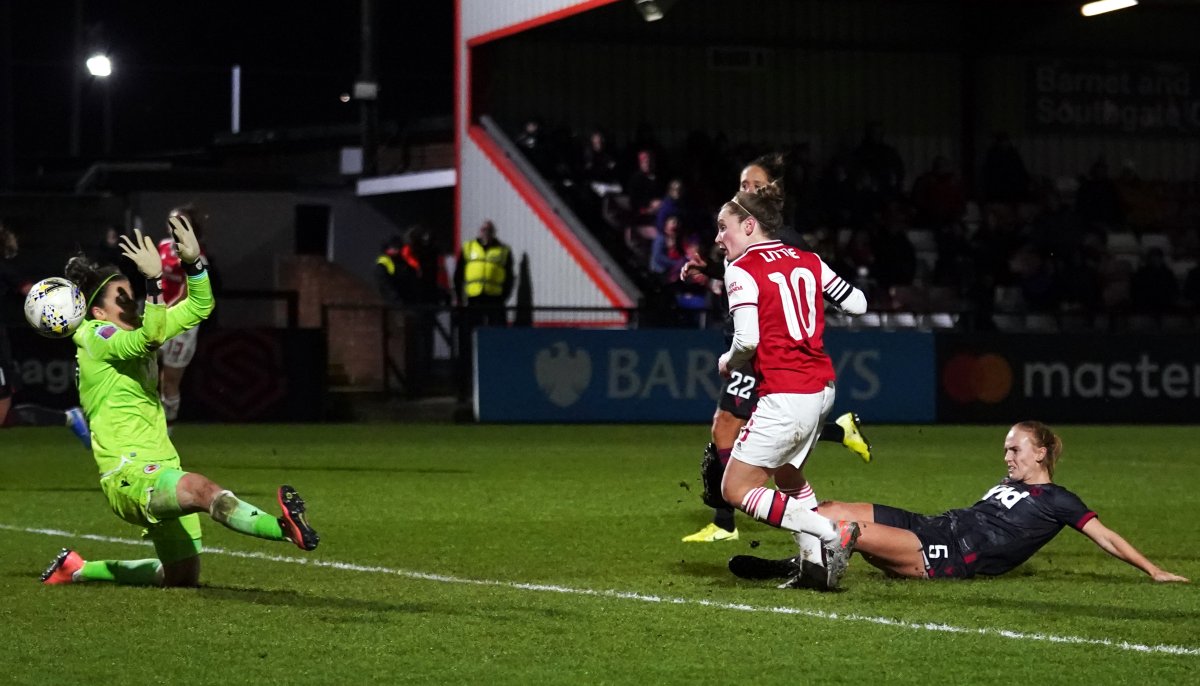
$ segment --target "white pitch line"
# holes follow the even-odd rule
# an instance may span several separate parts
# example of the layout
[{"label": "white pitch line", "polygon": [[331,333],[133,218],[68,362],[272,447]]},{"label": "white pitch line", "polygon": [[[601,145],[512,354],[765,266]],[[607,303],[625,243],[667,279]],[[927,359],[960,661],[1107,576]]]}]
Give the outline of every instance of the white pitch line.
[{"label": "white pitch line", "polygon": [[[679,605],[691,605],[738,611],[801,616],[819,619],[857,622],[915,630],[968,635],[992,636],[1017,640],[1113,648],[1132,652],[1190,656],[1200,656],[1200,648],[1165,644],[1150,645],[1111,639],[1100,639],[1018,631],[994,628],[969,628],[934,622],[914,622],[885,617],[833,612],[785,606],[768,607],[708,600],[657,596],[635,592],[578,588],[556,585],[464,578],[446,575],[334,561],[241,551],[205,546],[203,552],[211,554],[357,572],[393,575],[412,579],[457,584],[494,587]],[[80,534],[59,529],[21,527],[0,523],[0,530],[148,547],[150,542],[91,534]]]}]

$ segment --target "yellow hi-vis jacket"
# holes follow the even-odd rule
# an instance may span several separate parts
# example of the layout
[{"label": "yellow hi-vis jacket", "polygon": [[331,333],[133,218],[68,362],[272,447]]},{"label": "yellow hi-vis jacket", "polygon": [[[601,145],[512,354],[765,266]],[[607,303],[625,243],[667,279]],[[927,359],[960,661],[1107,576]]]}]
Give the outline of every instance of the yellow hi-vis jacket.
[{"label": "yellow hi-vis jacket", "polygon": [[463,277],[464,293],[468,299],[482,295],[497,296],[503,295],[507,276],[506,267],[509,257],[510,248],[498,242],[487,248],[483,247],[478,240],[473,240],[463,245],[464,273]]}]

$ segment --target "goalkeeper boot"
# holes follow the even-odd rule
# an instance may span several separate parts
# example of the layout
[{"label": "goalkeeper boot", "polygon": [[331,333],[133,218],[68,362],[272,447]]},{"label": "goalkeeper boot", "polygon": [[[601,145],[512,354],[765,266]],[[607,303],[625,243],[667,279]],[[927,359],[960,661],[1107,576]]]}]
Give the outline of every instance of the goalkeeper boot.
[{"label": "goalkeeper boot", "polygon": [[872,459],[870,443],[862,432],[859,418],[856,413],[848,412],[838,417],[834,422],[844,430],[843,445],[860,456],[868,464]]},{"label": "goalkeeper boot", "polygon": [[85,448],[91,450],[91,439],[89,426],[81,408],[75,407],[66,411],[66,422],[68,427],[72,432],[82,443]]},{"label": "goalkeeper boot", "polygon": [[315,550],[319,542],[319,535],[308,523],[306,517],[306,510],[304,501],[292,486],[284,485],[278,489],[278,501],[282,510],[282,515],[279,519],[279,523],[287,538],[293,542],[301,549],[307,551]]},{"label": "goalkeeper boot", "polygon": [[70,549],[64,548],[41,575],[41,581],[45,584],[59,584],[70,583],[74,581],[74,574],[83,567],[84,561],[78,553]]},{"label": "goalkeeper boot", "polygon": [[731,531],[721,528],[714,523],[710,523],[697,532],[682,538],[682,542],[714,542],[726,540],[738,540],[739,534],[736,528]]},{"label": "goalkeeper boot", "polygon": [[850,557],[860,533],[860,528],[857,522],[842,520],[837,523],[837,534],[834,540],[822,543],[822,549],[825,563],[824,567],[826,583],[825,590],[832,590],[837,589],[841,579],[848,568]]}]

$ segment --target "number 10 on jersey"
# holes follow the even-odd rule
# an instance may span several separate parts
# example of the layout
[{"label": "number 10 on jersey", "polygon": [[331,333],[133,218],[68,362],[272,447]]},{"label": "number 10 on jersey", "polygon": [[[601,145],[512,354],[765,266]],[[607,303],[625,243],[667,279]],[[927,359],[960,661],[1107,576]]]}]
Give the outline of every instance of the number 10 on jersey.
[{"label": "number 10 on jersey", "polygon": [[816,300],[817,285],[815,275],[808,269],[797,267],[786,276],[780,272],[769,272],[767,278],[777,285],[789,334],[795,340],[800,341],[810,338],[814,335],[817,321]]}]

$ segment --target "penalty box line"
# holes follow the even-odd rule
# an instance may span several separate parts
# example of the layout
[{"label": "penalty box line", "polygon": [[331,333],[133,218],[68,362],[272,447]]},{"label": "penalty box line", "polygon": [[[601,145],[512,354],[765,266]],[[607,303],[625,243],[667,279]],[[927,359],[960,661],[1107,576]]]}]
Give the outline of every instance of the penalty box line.
[{"label": "penalty box line", "polygon": [[[1014,640],[1111,648],[1131,652],[1191,656],[1200,656],[1200,648],[1165,644],[1149,645],[1114,639],[1101,639],[989,628],[962,627],[936,622],[916,622],[885,617],[835,612],[784,606],[758,606],[709,600],[658,596],[634,592],[578,588],[556,585],[469,578],[312,558],[303,558],[248,551],[241,551],[205,546],[202,551],[209,554],[363,573],[383,574],[434,582],[606,598],[672,605],[690,605],[745,612],[800,616],[831,621],[846,621],[913,630],[966,635],[992,636]],[[150,542],[95,534],[82,534],[58,529],[23,527],[0,523],[0,530],[137,546],[150,546]]]}]

